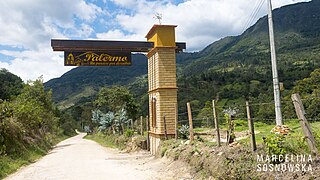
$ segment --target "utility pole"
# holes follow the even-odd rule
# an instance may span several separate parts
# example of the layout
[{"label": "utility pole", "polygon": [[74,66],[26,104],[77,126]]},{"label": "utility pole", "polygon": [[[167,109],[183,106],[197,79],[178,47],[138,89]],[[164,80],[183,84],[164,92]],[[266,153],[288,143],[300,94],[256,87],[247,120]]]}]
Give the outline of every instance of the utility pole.
[{"label": "utility pole", "polygon": [[279,84],[277,67],[276,56],[275,44],[274,39],[273,25],[272,14],[272,7],[271,0],[267,0],[268,8],[268,13],[269,31],[270,44],[271,58],[272,69],[273,79],[274,97],[275,107],[276,121],[276,125],[282,125],[281,103],[280,100],[280,93]]}]

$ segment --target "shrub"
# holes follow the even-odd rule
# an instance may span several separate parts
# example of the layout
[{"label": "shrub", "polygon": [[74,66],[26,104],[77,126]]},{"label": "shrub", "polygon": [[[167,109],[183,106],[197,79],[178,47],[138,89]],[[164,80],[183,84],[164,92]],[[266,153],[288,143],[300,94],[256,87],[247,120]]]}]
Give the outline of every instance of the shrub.
[{"label": "shrub", "polygon": [[[285,140],[285,135],[280,134],[276,134],[272,133],[265,137],[263,137],[263,140],[266,146],[266,149],[269,155],[276,155],[276,157],[279,157],[279,155],[284,155],[287,151],[287,149],[285,145],[286,141]],[[271,163],[277,164],[282,163],[278,160],[280,159],[275,158],[273,162]]]},{"label": "shrub", "polygon": [[133,136],[134,135],[134,131],[130,129],[127,129],[124,134],[127,138],[128,136],[128,138]]},{"label": "shrub", "polygon": [[179,137],[183,139],[188,139],[189,135],[189,126],[187,125],[183,125],[178,129],[179,135]]}]

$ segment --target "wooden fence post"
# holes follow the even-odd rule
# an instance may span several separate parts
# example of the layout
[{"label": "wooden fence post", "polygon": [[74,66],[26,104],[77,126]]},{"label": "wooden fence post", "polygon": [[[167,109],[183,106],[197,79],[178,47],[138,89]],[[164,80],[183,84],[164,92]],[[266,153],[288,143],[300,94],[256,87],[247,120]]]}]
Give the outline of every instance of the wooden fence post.
[{"label": "wooden fence post", "polygon": [[231,130],[231,122],[232,118],[231,114],[228,114],[228,119],[227,124],[228,128],[226,132],[226,145],[229,145],[230,144]]},{"label": "wooden fence post", "polygon": [[190,103],[188,101],[187,105],[188,115],[189,123],[189,127],[190,141],[193,141],[194,139],[193,128],[192,115]]},{"label": "wooden fence post", "polygon": [[164,127],[165,139],[166,141],[168,138],[167,133],[166,120],[166,115],[165,113],[163,119],[164,123]]},{"label": "wooden fence post", "polygon": [[218,118],[215,104],[215,100],[212,100],[213,110],[214,121],[216,132],[216,136],[217,146],[219,147],[221,146],[220,135],[218,120]]},{"label": "wooden fence post", "polygon": [[143,116],[140,116],[140,133],[143,137],[144,134],[143,129]]},{"label": "wooden fence post", "polygon": [[255,136],[254,127],[254,122],[252,118],[251,117],[250,106],[248,101],[246,101],[246,105],[247,115],[249,130],[251,138],[251,143],[252,151],[255,151],[257,149],[256,144]]},{"label": "wooden fence post", "polygon": [[150,151],[150,145],[149,130],[150,130],[149,123],[149,118],[150,117],[146,116],[146,123],[147,137],[147,151]]},{"label": "wooden fence post", "polygon": [[318,155],[318,149],[317,149],[315,140],[310,126],[307,120],[304,115],[305,115],[305,111],[299,94],[292,94],[292,96],[291,98],[293,102],[297,116],[300,121],[300,124],[303,130],[303,132],[307,141],[308,147],[309,145],[310,150],[313,155]]},{"label": "wooden fence post", "polygon": [[178,138],[178,106],[176,102],[175,104],[175,140],[179,139]]}]

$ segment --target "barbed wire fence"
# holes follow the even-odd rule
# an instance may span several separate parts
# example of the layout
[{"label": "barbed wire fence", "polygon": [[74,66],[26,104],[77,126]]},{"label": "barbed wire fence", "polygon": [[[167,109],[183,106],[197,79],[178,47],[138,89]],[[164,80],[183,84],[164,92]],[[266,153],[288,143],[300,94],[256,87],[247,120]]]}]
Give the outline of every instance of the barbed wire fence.
[{"label": "barbed wire fence", "polygon": [[[251,114],[252,123],[255,122],[255,126],[260,125],[259,122],[271,125],[274,124],[276,127],[276,123],[274,113],[274,102],[260,102],[260,103],[248,101],[250,114]],[[233,117],[233,119],[237,120],[235,126],[237,127],[238,124],[244,126],[248,119],[247,105],[245,104],[235,103],[231,105],[221,105],[215,106],[217,113],[217,117],[220,130],[224,131],[228,131],[227,127],[225,114],[227,109],[236,111]],[[204,108],[191,110],[192,116],[192,120],[193,128],[198,129],[206,130],[214,136],[215,127],[213,111],[211,106],[211,111],[209,108],[205,109]],[[320,96],[308,98],[302,99],[301,98],[301,102],[306,106],[303,109],[306,121],[310,123],[311,128],[316,128],[314,122],[320,122]],[[299,122],[299,117],[297,117],[297,113],[294,106],[293,100],[282,100],[281,103],[282,107],[283,117],[282,121],[284,125],[285,124],[296,121],[295,129],[300,127]],[[188,112],[187,111],[183,112],[178,112],[178,119],[177,126],[179,129],[183,125],[189,125]],[[250,131],[249,127],[246,131]]]}]

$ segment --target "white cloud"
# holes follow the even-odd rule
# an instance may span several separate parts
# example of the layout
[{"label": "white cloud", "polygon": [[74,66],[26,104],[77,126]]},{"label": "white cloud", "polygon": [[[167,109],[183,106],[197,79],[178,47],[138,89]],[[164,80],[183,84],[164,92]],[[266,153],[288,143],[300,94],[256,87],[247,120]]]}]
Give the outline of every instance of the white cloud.
[{"label": "white cloud", "polygon": [[[121,27],[127,31],[134,33],[138,36],[143,37],[154,23],[158,23],[156,19],[152,19],[154,12],[160,12],[163,16],[163,24],[174,24],[178,25],[176,31],[177,41],[186,41],[189,50],[201,50],[205,46],[223,37],[233,35],[239,35],[243,29],[251,14],[254,9],[254,5],[257,0],[189,0],[177,5],[170,3],[161,3],[158,1],[153,1],[149,2],[145,1],[129,0],[113,0],[127,8],[126,4],[135,3],[134,9],[136,12],[134,15],[121,13],[116,16],[117,20]],[[274,1],[274,6],[275,8],[280,6],[297,2],[297,0],[283,0],[281,1]],[[252,23],[255,23],[258,18],[267,14],[267,5],[265,2],[255,19]],[[299,0],[299,2],[306,1],[308,0]]]},{"label": "white cloud", "polygon": [[0,45],[21,46],[27,49],[37,49],[47,42],[50,38],[55,36],[64,37],[64,33],[59,31],[59,28],[75,29],[75,22],[74,17],[78,17],[85,22],[91,22],[98,16],[96,15],[103,12],[97,5],[89,4],[82,0],[51,0],[44,2],[41,0],[24,1],[18,0],[2,0],[0,3],[0,7],[3,9],[0,13]]},{"label": "white cloud", "polygon": [[105,33],[97,33],[96,35],[98,39],[115,40],[120,40],[137,41],[142,41],[146,39],[143,39],[139,36],[136,34],[129,34],[131,35],[126,34],[120,30],[118,29],[114,29],[116,30],[111,30]]},{"label": "white cloud", "polygon": [[[71,38],[84,39],[94,37],[101,39],[116,40],[145,40],[145,35],[154,24],[159,22],[153,18],[155,12],[163,13],[163,24],[175,24],[179,26],[176,29],[177,41],[185,41],[189,50],[201,50],[207,45],[223,37],[231,35],[239,35],[243,29],[251,13],[255,7],[254,4],[259,0],[186,0],[179,4],[171,3],[175,0],[102,0],[104,7],[99,7],[91,2],[98,2],[98,0],[45,0],[31,0],[27,1],[17,0],[0,0],[0,6],[2,10],[0,13],[0,46],[11,47],[17,47],[22,50],[18,51],[11,49],[5,51],[0,49],[0,53],[15,58],[9,63],[0,61],[0,68],[5,68],[18,75],[24,80],[35,79],[41,75],[47,80],[60,76],[71,68],[63,66],[63,57],[61,52],[53,52],[50,46],[50,39],[55,38]],[[283,5],[306,1],[308,0],[282,0],[273,2],[274,9]],[[90,25],[98,22],[105,25],[105,32],[95,32],[95,27]],[[266,14],[266,3],[264,3],[261,10],[253,23],[260,17]],[[118,9],[113,9],[114,5],[110,6],[111,2],[116,3]]]},{"label": "white cloud", "polygon": [[44,48],[38,51],[24,51],[20,52],[8,51],[0,51],[0,53],[10,56],[14,56],[16,58],[9,63],[11,64],[7,63],[0,62],[0,67],[8,69],[11,72],[20,76],[25,82],[28,80],[34,80],[43,75],[44,80],[46,81],[59,76],[73,67],[65,67],[63,60],[63,52],[55,52],[53,53],[51,48]]},{"label": "white cloud", "polygon": [[[84,0],[49,0],[45,2],[41,0],[22,1],[20,0],[1,0],[0,5],[3,11],[0,11],[0,45],[8,47],[18,47],[22,49],[21,51],[12,50],[0,51],[2,54],[15,57],[10,63],[4,62],[0,62],[0,68],[5,68],[21,77],[25,81],[30,79],[33,80],[43,75],[45,81],[60,76],[65,72],[72,68],[63,66],[63,56],[59,56],[60,53],[53,52],[50,46],[50,39],[55,38],[61,38],[66,39],[71,34],[80,38],[87,38],[95,31],[88,24],[96,19],[99,14],[103,13],[102,9],[93,4],[85,2]],[[77,25],[76,17],[82,23]]]}]

